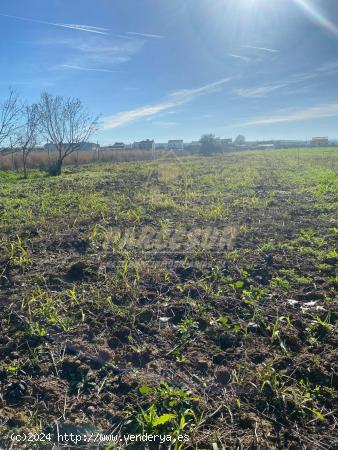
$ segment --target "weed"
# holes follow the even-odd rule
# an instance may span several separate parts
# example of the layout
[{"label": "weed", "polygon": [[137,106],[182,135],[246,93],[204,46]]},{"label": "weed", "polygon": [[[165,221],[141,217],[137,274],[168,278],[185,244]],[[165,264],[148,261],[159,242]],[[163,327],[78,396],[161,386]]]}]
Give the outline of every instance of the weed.
[{"label": "weed", "polygon": [[23,273],[24,273],[27,268],[32,265],[32,260],[28,257],[28,253],[25,247],[21,238],[17,234],[17,237],[15,241],[9,243],[9,245],[6,250],[7,257],[8,257],[11,265],[20,267]]}]

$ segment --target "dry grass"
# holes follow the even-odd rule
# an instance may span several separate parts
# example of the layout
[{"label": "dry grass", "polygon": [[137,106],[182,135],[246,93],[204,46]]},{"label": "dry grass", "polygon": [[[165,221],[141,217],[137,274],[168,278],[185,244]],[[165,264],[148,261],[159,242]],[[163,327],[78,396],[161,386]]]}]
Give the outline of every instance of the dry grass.
[{"label": "dry grass", "polygon": [[[144,161],[153,159],[153,155],[151,151],[143,150],[103,150],[98,153],[95,151],[90,151],[74,152],[65,159],[64,164],[67,165],[81,165],[100,161],[103,162],[119,162]],[[49,166],[51,162],[55,161],[57,157],[57,153],[50,153],[49,156],[47,151],[33,151],[28,158],[28,169],[45,169]],[[17,170],[22,169],[22,162],[21,153],[17,153],[0,155],[0,170]],[[160,156],[157,151],[157,157]]]}]

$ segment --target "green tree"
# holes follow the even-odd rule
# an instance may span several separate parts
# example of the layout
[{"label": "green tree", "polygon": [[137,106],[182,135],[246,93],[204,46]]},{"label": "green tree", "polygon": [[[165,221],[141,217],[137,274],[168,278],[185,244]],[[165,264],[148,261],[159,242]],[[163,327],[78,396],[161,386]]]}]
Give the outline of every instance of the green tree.
[{"label": "green tree", "polygon": [[235,140],[235,144],[240,145],[246,144],[245,143],[245,137],[242,135],[238,135]]}]

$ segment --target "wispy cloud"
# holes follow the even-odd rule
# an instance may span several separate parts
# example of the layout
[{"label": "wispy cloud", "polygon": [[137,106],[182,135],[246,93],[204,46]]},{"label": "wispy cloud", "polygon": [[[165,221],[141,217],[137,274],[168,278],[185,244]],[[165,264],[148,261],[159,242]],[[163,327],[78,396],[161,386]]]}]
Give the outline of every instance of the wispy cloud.
[{"label": "wispy cloud", "polygon": [[236,59],[242,60],[247,63],[251,62],[252,60],[252,59],[246,56],[239,55],[230,53],[227,55],[229,56]]},{"label": "wispy cloud", "polygon": [[288,111],[281,114],[272,114],[268,116],[264,116],[253,118],[243,123],[235,125],[238,126],[250,126],[269,125],[279,123],[285,123],[302,121],[314,119],[318,119],[330,117],[334,117],[338,116],[338,103],[329,103],[327,104],[322,104],[306,108]]},{"label": "wispy cloud", "polygon": [[259,47],[248,45],[244,45],[243,48],[254,49],[252,50],[257,50],[270,53],[278,53],[279,51],[280,50],[264,47]]},{"label": "wispy cloud", "polygon": [[231,78],[224,78],[208,84],[207,84],[198,88],[179,90],[170,94],[166,100],[152,105],[148,105],[128,111],[122,112],[103,118],[103,127],[106,129],[111,129],[119,127],[143,118],[157,115],[163,112],[192,101],[196,97],[215,91],[231,80]]},{"label": "wispy cloud", "polygon": [[338,61],[332,61],[334,62],[329,62],[331,63],[324,64],[317,69],[317,72],[328,74],[333,74],[337,73],[338,69]]},{"label": "wispy cloud", "polygon": [[62,64],[52,64],[51,69],[56,70],[63,69],[84,70],[102,72],[115,72],[115,65],[120,65],[129,62],[135,54],[141,50],[144,46],[145,42],[141,40],[125,40],[114,37],[110,37],[94,35],[89,35],[84,39],[77,35],[72,37],[58,37],[41,41],[37,41],[35,45],[47,48],[46,60],[48,59],[48,55],[57,50],[61,49],[64,58]]},{"label": "wispy cloud", "polygon": [[105,28],[76,24],[64,24],[54,23],[50,25],[52,25],[64,28],[75,29],[73,30],[83,31],[87,32],[92,33],[107,35],[109,34],[108,32],[109,30]]},{"label": "wispy cloud", "polygon": [[317,71],[301,73],[296,74],[292,74],[288,81],[291,83],[299,83],[317,78],[320,75],[318,74],[319,68]]},{"label": "wispy cloud", "polygon": [[316,68],[310,72],[298,73],[293,74],[289,76],[287,80],[279,80],[275,82],[270,83],[266,83],[260,86],[241,88],[234,91],[238,96],[243,97],[252,98],[263,97],[275,91],[281,90],[281,89],[302,83],[306,81],[314,80],[323,76],[328,76],[336,74],[338,71],[338,61],[334,61],[322,65]]},{"label": "wispy cloud", "polygon": [[107,69],[95,68],[83,67],[75,65],[74,65],[63,64],[59,66],[61,67],[72,70],[88,71],[92,72],[96,72],[115,73],[120,73],[122,72]]},{"label": "wispy cloud", "polygon": [[138,36],[138,37],[151,38],[159,39],[163,38],[163,36],[156,34],[141,33],[135,32],[126,32],[127,35]]},{"label": "wispy cloud", "polygon": [[107,35],[109,30],[106,28],[87,25],[77,24],[57,23],[40,20],[19,16],[10,15],[6,14],[0,13],[0,16],[9,18],[17,20],[25,21],[58,27],[76,30],[90,33],[94,33],[103,35]]},{"label": "wispy cloud", "polygon": [[269,84],[258,87],[250,88],[244,88],[238,89],[235,91],[239,96],[244,97],[250,98],[259,97],[263,97],[272,92],[283,88],[289,85],[287,84],[289,83],[276,83],[274,84]]}]

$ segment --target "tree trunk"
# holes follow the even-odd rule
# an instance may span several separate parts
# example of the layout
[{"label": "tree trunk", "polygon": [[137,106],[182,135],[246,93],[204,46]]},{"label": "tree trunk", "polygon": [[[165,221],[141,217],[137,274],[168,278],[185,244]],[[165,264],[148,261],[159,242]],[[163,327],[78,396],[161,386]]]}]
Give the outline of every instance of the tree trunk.
[{"label": "tree trunk", "polygon": [[60,176],[62,172],[62,166],[64,157],[63,156],[62,152],[62,148],[59,148],[58,151],[58,159],[56,163],[55,172],[55,176]]},{"label": "tree trunk", "polygon": [[63,161],[62,159],[58,159],[57,164],[56,162],[56,167],[55,174],[56,176],[60,176],[62,172],[62,165]]},{"label": "tree trunk", "polygon": [[27,179],[28,174],[27,171],[27,156],[24,150],[23,153],[23,165],[24,179]]}]

